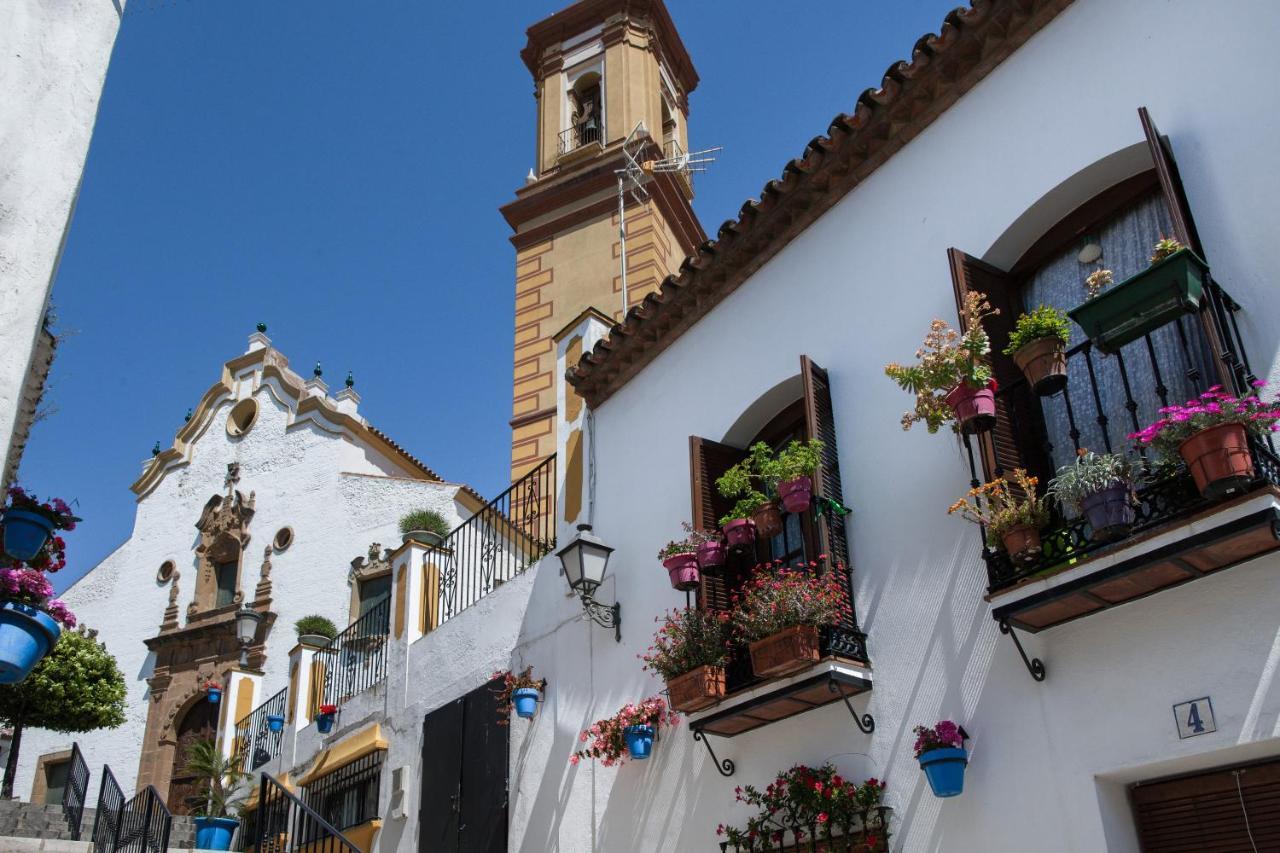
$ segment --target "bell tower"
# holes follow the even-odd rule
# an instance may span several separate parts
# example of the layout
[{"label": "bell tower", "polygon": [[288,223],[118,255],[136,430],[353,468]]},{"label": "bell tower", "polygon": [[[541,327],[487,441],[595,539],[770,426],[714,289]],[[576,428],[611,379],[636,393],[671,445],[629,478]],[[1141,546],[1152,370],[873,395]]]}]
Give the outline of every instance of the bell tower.
[{"label": "bell tower", "polygon": [[[624,161],[623,143],[640,126],[629,147],[639,160],[677,157],[688,150],[688,97],[698,83],[697,74],[662,0],[582,0],[529,27],[521,56],[533,77],[537,110],[535,164],[524,185],[501,211],[514,233],[511,240],[516,249],[512,447],[512,481],[555,451],[555,336],[589,310],[617,323],[624,315],[621,280],[618,177]],[[706,237],[690,203],[694,193],[690,175],[661,172],[648,178],[643,199],[625,196],[628,309],[658,287]]]}]

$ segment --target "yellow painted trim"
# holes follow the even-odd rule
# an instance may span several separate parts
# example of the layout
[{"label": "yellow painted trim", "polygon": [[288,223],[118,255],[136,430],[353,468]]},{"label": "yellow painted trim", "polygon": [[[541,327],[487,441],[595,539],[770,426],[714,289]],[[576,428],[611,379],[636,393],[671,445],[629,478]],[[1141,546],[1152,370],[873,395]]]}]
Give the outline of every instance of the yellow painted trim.
[{"label": "yellow painted trim", "polygon": [[375,723],[369,727],[345,739],[323,751],[318,755],[311,768],[296,784],[305,786],[347,764],[380,750],[388,749],[388,741],[382,737],[380,723]]},{"label": "yellow painted trim", "polygon": [[[382,827],[382,820],[376,818],[359,825],[342,830],[342,835],[361,851],[373,851],[375,840]],[[323,850],[323,845],[309,846],[303,847],[299,853],[308,853],[313,849],[319,853]]]},{"label": "yellow painted trim", "polygon": [[396,572],[395,584],[396,604],[394,622],[394,634],[397,640],[402,639],[404,635],[406,614],[406,591],[407,575],[409,568],[409,564],[402,564]]}]

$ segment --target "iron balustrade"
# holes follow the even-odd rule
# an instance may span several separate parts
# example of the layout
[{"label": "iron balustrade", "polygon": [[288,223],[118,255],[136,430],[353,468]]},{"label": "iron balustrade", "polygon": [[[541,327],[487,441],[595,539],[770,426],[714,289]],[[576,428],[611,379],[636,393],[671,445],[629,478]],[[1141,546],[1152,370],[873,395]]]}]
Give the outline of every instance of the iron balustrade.
[{"label": "iron balustrade", "polygon": [[123,793],[109,766],[104,765],[95,815],[95,821],[91,836],[93,853],[113,853],[118,837],[123,809],[126,803]]},{"label": "iron balustrade", "polygon": [[323,703],[336,705],[384,680],[386,676],[387,650],[389,636],[391,596],[389,592],[375,601],[367,612],[315,653],[315,659],[323,666]]},{"label": "iron balustrade", "polygon": [[264,773],[261,778],[257,807],[246,814],[242,835],[243,845],[261,853],[295,853],[302,851],[309,853],[362,853],[359,849],[336,828],[276,780]]},{"label": "iron balustrade", "polygon": [[110,846],[98,846],[100,842],[95,829],[94,849],[119,853],[167,853],[173,817],[154,786],[148,785],[145,789],[120,806],[116,814]]},{"label": "iron balustrade", "polygon": [[386,753],[380,750],[343,766],[307,785],[303,792],[303,800],[310,809],[339,830],[345,830],[377,818],[379,789]]},{"label": "iron balustrade", "polygon": [[235,724],[235,746],[245,772],[251,772],[270,761],[279,755],[283,738],[283,725],[279,731],[271,731],[267,716],[285,717],[287,705],[287,687],[265,701]]},{"label": "iron balustrade", "polygon": [[442,624],[481,599],[503,583],[517,577],[554,549],[556,544],[555,501],[556,477],[556,457],[551,455],[448,535],[443,541],[444,565],[439,578],[437,601],[427,603],[434,625]]},{"label": "iron balustrade", "polygon": [[563,154],[592,143],[598,143],[602,142],[601,130],[598,124],[579,124],[571,126],[559,134],[558,154]]},{"label": "iron balustrade", "polygon": [[72,840],[79,841],[81,837],[81,828],[84,808],[90,777],[89,770],[77,743],[73,742],[72,753],[68,768],[68,775],[63,797],[62,806]]},{"label": "iron balustrade", "polygon": [[[1103,357],[1088,340],[1067,351],[1069,385],[1053,397],[1040,398],[1023,378],[1002,385],[996,395],[998,418],[1005,422],[992,434],[998,458],[1006,440],[1026,459],[1042,453],[1053,464],[1054,445],[1041,406],[1061,406],[1072,454],[1086,442],[1101,441],[1087,450],[1120,454],[1137,444],[1126,436],[1143,428],[1146,417],[1183,398],[1172,395],[1171,383],[1200,392],[1216,384],[1237,395],[1252,393],[1254,380],[1235,316],[1241,307],[1206,273],[1200,311],[1182,316],[1169,327],[1174,340],[1173,355],[1159,353],[1150,333],[1142,339],[1137,364],[1132,349]],[[1032,559],[1014,563],[1005,551],[989,546],[985,528],[979,527],[990,592],[995,592],[1115,543],[1091,541],[1086,520],[1052,505],[1050,524],[1041,531],[1042,551]],[[1184,464],[1164,459],[1161,465],[1146,448],[1136,447],[1143,474],[1131,535],[1191,515],[1213,505],[1199,494]],[[1280,485],[1280,461],[1272,438],[1250,439],[1257,476],[1249,489],[1267,484]],[[962,437],[971,470],[971,486],[981,486],[981,466],[970,435]],[[996,464],[993,480],[1009,473]],[[1122,397],[1117,407],[1105,401],[1118,394]]]},{"label": "iron balustrade", "polygon": [[720,842],[720,851],[736,853],[878,853],[889,850],[889,806],[880,805],[860,810],[856,819],[841,825],[829,820],[824,823],[813,822],[807,825],[791,824],[784,830],[762,832],[744,844],[728,841]]}]

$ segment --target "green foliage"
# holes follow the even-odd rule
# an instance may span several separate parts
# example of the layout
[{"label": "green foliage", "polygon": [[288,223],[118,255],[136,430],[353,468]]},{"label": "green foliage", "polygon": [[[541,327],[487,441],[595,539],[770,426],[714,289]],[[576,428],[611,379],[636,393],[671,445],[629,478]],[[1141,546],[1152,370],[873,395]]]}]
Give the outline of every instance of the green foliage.
[{"label": "green foliage", "polygon": [[706,665],[720,667],[726,666],[729,655],[728,639],[729,615],[728,611],[706,611],[695,608],[686,608],[665,614],[661,621],[662,626],[655,635],[653,643],[641,658],[644,662],[644,669],[655,672],[667,681]]},{"label": "green foliage", "polygon": [[1062,506],[1079,510],[1084,499],[1105,489],[1119,485],[1134,486],[1137,479],[1136,466],[1131,458],[1118,454],[1097,454],[1087,451],[1080,451],[1072,464],[1060,467],[1047,489],[1047,493],[1057,499]]},{"label": "green foliage", "polygon": [[82,732],[105,728],[116,728],[124,722],[126,688],[123,676],[113,656],[98,642],[76,631],[64,631],[52,649],[22,683],[0,686],[0,718],[15,726],[34,726],[60,732]]},{"label": "green foliage", "polygon": [[821,462],[821,454],[825,444],[819,439],[811,439],[803,443],[797,440],[792,441],[778,453],[772,464],[771,473],[774,483],[785,482],[804,476],[812,476]]},{"label": "green foliage", "polygon": [[220,818],[231,817],[239,813],[247,796],[247,782],[250,776],[241,769],[243,765],[242,756],[223,757],[214,740],[204,740],[191,744],[187,754],[186,772],[196,777],[197,793],[188,799],[195,815]]},{"label": "green foliage", "polygon": [[295,622],[295,628],[299,637],[306,634],[319,635],[331,639],[335,638],[338,633],[337,628],[331,620],[321,615],[312,614],[304,616]]},{"label": "green foliage", "polygon": [[1009,343],[1003,353],[1009,356],[1026,344],[1045,338],[1058,338],[1065,346],[1070,340],[1070,322],[1065,312],[1049,306],[1041,305],[1028,313],[1024,313],[1018,318],[1015,329],[1009,337]]},{"label": "green foliage", "polygon": [[1149,262],[1153,265],[1165,259],[1179,251],[1185,248],[1177,239],[1169,237],[1162,237],[1154,246]]},{"label": "green foliage", "polygon": [[720,525],[723,526],[736,519],[750,519],[758,507],[768,503],[769,499],[762,493],[752,490],[737,501],[731,511],[719,520]]},{"label": "green foliage", "polygon": [[823,444],[820,440],[813,439],[803,442],[795,440],[776,453],[766,442],[758,442],[750,447],[746,457],[726,471],[715,483],[721,496],[738,499],[734,509],[720,520],[721,526],[737,518],[749,518],[758,507],[770,501],[769,495],[775,495],[778,483],[813,474],[820,463]]},{"label": "green foliage", "polygon": [[400,518],[399,527],[402,534],[420,530],[434,533],[442,537],[447,536],[451,531],[449,524],[441,514],[432,510],[415,510]]}]

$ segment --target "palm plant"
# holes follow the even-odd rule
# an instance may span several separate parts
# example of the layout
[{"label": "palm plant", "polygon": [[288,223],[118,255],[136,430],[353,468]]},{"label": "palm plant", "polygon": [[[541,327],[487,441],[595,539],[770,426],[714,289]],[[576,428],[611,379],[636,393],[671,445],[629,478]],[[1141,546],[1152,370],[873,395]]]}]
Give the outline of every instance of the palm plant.
[{"label": "palm plant", "polygon": [[243,760],[238,753],[226,758],[222,755],[215,741],[211,739],[199,741],[190,746],[187,757],[186,772],[197,777],[197,793],[189,799],[197,816],[220,818],[226,818],[238,814],[247,796],[245,789],[249,774],[243,771]]}]

